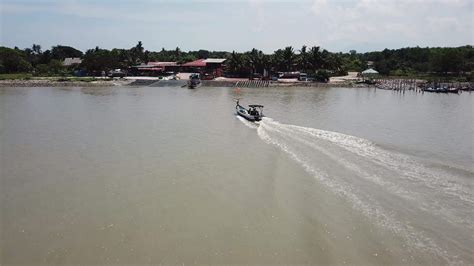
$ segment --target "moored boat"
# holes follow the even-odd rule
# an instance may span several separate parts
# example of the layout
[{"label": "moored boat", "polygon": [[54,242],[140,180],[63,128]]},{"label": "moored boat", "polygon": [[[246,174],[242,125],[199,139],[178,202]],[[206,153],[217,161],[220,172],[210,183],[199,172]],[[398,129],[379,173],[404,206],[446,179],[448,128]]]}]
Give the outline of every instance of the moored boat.
[{"label": "moored boat", "polygon": [[247,109],[239,104],[239,100],[236,100],[236,113],[246,119],[250,121],[260,121],[264,115],[263,114],[263,105],[248,105],[249,108]]},{"label": "moored boat", "polygon": [[199,74],[191,74],[190,79],[188,82],[188,87],[189,89],[193,89],[201,85],[201,82]]},{"label": "moored boat", "polygon": [[421,89],[426,92],[442,93],[447,93],[449,92],[447,88],[441,88],[437,87],[439,88],[428,87],[428,88]]},{"label": "moored boat", "polygon": [[451,87],[447,89],[449,93],[459,93],[459,88]]}]

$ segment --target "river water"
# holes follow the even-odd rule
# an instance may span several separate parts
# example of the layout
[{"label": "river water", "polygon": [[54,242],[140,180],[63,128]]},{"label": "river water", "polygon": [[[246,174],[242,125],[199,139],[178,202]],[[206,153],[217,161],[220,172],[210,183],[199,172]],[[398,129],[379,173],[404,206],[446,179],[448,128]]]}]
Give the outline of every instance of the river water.
[{"label": "river water", "polygon": [[[452,95],[405,93],[362,88],[266,88],[262,89],[200,88],[194,90],[172,87],[109,87],[105,88],[0,88],[0,193],[0,264],[94,264],[117,263],[184,264],[203,263],[380,265],[384,264],[465,265],[474,264],[474,194],[473,190],[474,94]],[[266,118],[256,125],[235,116],[234,98],[242,98],[241,104],[264,104]]]}]

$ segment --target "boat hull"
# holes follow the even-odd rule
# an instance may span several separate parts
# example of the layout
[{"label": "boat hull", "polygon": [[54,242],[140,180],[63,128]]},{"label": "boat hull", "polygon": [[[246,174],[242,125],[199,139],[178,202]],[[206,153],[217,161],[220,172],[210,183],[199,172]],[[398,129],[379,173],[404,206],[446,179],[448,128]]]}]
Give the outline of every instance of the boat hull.
[{"label": "boat hull", "polygon": [[248,120],[253,122],[258,121],[259,121],[263,118],[262,117],[261,115],[250,115],[245,108],[237,107],[236,110],[237,115],[238,115]]},{"label": "boat hull", "polygon": [[443,89],[439,89],[427,88],[428,89],[423,89],[424,92],[441,93],[448,93],[448,90]]},{"label": "boat hull", "polygon": [[190,80],[188,83],[188,88],[190,89],[194,89],[200,86],[201,85],[201,81],[199,80]]}]

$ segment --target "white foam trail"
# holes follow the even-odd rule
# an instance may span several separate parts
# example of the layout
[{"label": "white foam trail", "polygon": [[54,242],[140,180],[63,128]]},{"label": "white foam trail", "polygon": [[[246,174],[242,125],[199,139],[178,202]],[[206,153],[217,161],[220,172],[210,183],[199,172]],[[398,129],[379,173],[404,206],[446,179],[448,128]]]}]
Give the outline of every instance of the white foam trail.
[{"label": "white foam trail", "polygon": [[257,124],[253,122],[251,122],[242,117],[238,115],[235,116],[245,125],[250,128],[254,129],[258,128],[258,124]]},{"label": "white foam trail", "polygon": [[326,140],[335,144],[351,152],[369,159],[373,162],[403,174],[399,177],[418,182],[432,189],[442,189],[444,193],[448,194],[459,199],[470,203],[474,203],[474,196],[471,188],[463,186],[452,181],[457,178],[450,178],[450,174],[432,170],[408,156],[387,151],[377,147],[374,143],[368,140],[340,133],[292,125],[285,125],[268,118],[264,120],[266,125],[291,130],[292,134],[297,135],[296,132],[313,136],[314,138]]},{"label": "white foam trail", "polygon": [[[474,228],[472,221],[473,198],[470,190],[452,181],[455,177],[447,178],[432,170],[408,156],[387,151],[380,148],[370,141],[360,138],[339,133],[304,127],[283,124],[265,117],[256,131],[262,140],[278,147],[287,153],[309,173],[334,192],[348,200],[354,208],[358,210],[377,224],[403,237],[413,247],[430,253],[444,259],[448,264],[462,264],[462,260],[458,259],[456,254],[452,255],[438,245],[432,238],[427,236],[423,231],[413,227],[394,217],[416,215],[419,210],[425,211],[429,215],[436,215],[441,219],[436,226],[443,227],[447,222],[452,224],[453,229],[466,228],[470,229]],[[337,165],[342,167],[357,175],[352,180],[337,175]],[[391,210],[391,200],[403,202],[398,205],[397,215],[392,211],[386,211],[385,205]],[[317,166],[321,159],[314,157],[318,154],[329,160],[326,169]],[[382,196],[370,192],[374,185],[388,193]]]},{"label": "white foam trail", "polygon": [[[453,208],[445,207],[438,197],[438,194],[424,194],[409,188],[405,188],[399,184],[401,180],[390,180],[379,173],[374,172],[376,165],[371,165],[370,171],[366,170],[360,165],[360,161],[355,163],[340,156],[332,153],[333,152],[319,143],[315,143],[313,138],[305,138],[303,134],[298,134],[292,130],[288,130],[286,126],[290,128],[293,126],[279,124],[279,126],[270,126],[267,123],[261,126],[267,130],[275,132],[298,142],[302,143],[306,146],[313,148],[332,160],[337,161],[339,165],[357,174],[357,176],[365,179],[374,183],[396,195],[405,199],[418,206],[419,208],[441,216],[448,221],[457,224],[463,224],[474,230],[474,224],[472,220],[458,217]],[[335,132],[330,132],[326,131],[325,134],[345,135],[348,138],[355,138],[357,143],[362,143],[365,147],[369,141]],[[385,171],[381,174],[390,174],[397,177],[402,175],[397,169],[390,172]],[[384,168],[387,166],[379,163],[379,167]],[[468,209],[470,204],[465,204]],[[372,159],[369,163],[373,163]],[[449,195],[452,191],[448,191]],[[461,198],[464,198],[461,194]],[[421,202],[419,199],[423,199]]]},{"label": "white foam trail", "polygon": [[[285,125],[287,127],[303,133],[309,134],[315,137],[329,141],[338,145],[356,154],[370,159],[378,164],[405,173],[401,176],[416,181],[420,181],[425,185],[432,188],[442,188],[444,192],[453,196],[457,197],[462,200],[474,203],[473,195],[469,189],[451,181],[447,173],[443,173],[435,172],[413,159],[405,155],[386,151],[377,147],[374,143],[368,140],[340,133],[291,125]],[[272,120],[268,120],[269,123],[274,123],[281,124]]]}]

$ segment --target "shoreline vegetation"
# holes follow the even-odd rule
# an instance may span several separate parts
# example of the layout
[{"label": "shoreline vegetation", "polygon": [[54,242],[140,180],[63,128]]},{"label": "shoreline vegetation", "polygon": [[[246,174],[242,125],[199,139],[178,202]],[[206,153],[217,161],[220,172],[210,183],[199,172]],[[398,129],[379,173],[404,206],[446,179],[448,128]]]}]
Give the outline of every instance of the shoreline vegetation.
[{"label": "shoreline vegetation", "polygon": [[[150,84],[158,81],[146,81],[148,77],[152,79],[161,79],[169,73],[165,71],[137,77],[133,75],[132,69],[150,62],[173,62],[179,65],[196,60],[210,58],[221,58],[225,60],[222,74],[213,76],[214,80],[206,80],[206,84],[230,86],[236,85],[279,86],[364,86],[361,81],[371,81],[377,79],[419,80],[429,83],[452,82],[474,82],[474,49],[472,45],[457,47],[449,47],[385,49],[381,51],[361,53],[352,50],[347,53],[334,53],[316,46],[310,47],[302,46],[299,50],[289,46],[269,54],[255,48],[246,52],[235,52],[198,50],[185,52],[178,48],[171,50],[147,51],[140,40],[137,45],[129,49],[102,49],[98,47],[83,52],[70,46],[57,45],[43,52],[40,45],[33,44],[31,48],[17,48],[0,47],[0,86],[31,86],[35,87],[48,86],[104,86]],[[282,81],[274,79],[281,73],[304,73],[306,81]],[[119,69],[129,73],[124,79],[108,78],[106,74]],[[377,77],[359,77],[359,73],[368,68],[376,69]],[[68,64],[66,59],[76,63]],[[201,69],[203,75],[207,69]],[[175,71],[175,76],[180,73]]]}]

